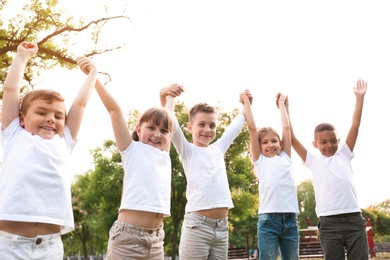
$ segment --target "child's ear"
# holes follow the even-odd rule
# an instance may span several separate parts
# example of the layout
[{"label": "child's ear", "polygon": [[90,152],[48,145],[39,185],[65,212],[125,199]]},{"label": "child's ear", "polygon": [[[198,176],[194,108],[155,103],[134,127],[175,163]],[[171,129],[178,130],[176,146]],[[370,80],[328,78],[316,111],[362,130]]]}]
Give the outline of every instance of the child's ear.
[{"label": "child's ear", "polygon": [[187,126],[188,132],[192,134],[192,125],[189,121],[187,124]]},{"label": "child's ear", "polygon": [[20,112],[19,115],[19,122],[20,120],[19,125],[24,128],[24,118],[22,114]]},{"label": "child's ear", "polygon": [[136,129],[135,129],[138,136],[139,138],[141,131],[141,129],[139,125],[136,125]]},{"label": "child's ear", "polygon": [[312,141],[313,146],[317,149],[318,149],[318,147],[316,141]]}]

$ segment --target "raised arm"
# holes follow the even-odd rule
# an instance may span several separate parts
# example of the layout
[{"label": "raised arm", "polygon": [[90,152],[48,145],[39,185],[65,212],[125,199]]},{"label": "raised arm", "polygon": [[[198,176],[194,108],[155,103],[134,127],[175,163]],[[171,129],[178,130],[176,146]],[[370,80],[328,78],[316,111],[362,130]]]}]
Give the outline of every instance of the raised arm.
[{"label": "raised arm", "polygon": [[168,96],[175,97],[179,96],[184,90],[183,86],[176,84],[172,84],[169,86],[163,87],[160,91],[160,100],[161,106],[173,112],[174,111],[174,107],[173,98],[171,101],[173,102],[169,104],[166,104]]},{"label": "raised arm", "polygon": [[[290,125],[291,140],[291,144],[293,148],[298,155],[302,160],[304,162],[306,162],[307,150],[296,137],[294,131],[289,111],[289,101],[287,96],[284,103],[285,104],[286,112]],[[276,103],[279,108],[278,97],[277,95]]]},{"label": "raised arm", "polygon": [[97,79],[97,69],[93,62],[91,58],[83,57],[78,57],[77,62],[82,71],[87,75],[87,77],[80,89],[70,108],[66,119],[66,123],[74,140],[76,139],[79,131],[86,106],[89,99],[91,95]]},{"label": "raised arm", "polygon": [[246,119],[248,130],[250,137],[250,146],[252,161],[257,161],[259,157],[261,152],[260,145],[257,132],[257,128],[252,111],[251,104],[253,99],[251,94],[248,89],[244,92],[240,93],[240,101],[243,105],[243,113]]},{"label": "raised arm", "polygon": [[356,101],[352,119],[352,124],[347,136],[346,140],[346,144],[347,144],[351,151],[353,151],[355,146],[361,121],[362,113],[363,109],[364,97],[366,93],[367,89],[367,84],[368,83],[363,80],[358,80],[356,84],[356,86],[353,90],[353,91],[356,96]]},{"label": "raised arm", "polygon": [[282,149],[291,159],[291,128],[285,104],[288,102],[287,96],[285,96],[281,93],[277,93],[278,106],[281,114],[282,128]]},{"label": "raised arm", "polygon": [[4,85],[4,89],[2,103],[2,127],[4,131],[13,120],[19,116],[20,100],[20,91],[22,84],[23,74],[27,64],[28,60],[36,54],[38,50],[38,46],[30,42],[22,42],[17,48],[17,52],[15,57],[11,65],[8,73],[5,80]]},{"label": "raised arm", "polygon": [[97,80],[95,88],[102,102],[106,108],[110,116],[116,142],[119,151],[124,151],[131,144],[132,140],[131,134],[129,130],[124,116],[122,112],[121,108],[117,102],[105,87],[100,80]]}]

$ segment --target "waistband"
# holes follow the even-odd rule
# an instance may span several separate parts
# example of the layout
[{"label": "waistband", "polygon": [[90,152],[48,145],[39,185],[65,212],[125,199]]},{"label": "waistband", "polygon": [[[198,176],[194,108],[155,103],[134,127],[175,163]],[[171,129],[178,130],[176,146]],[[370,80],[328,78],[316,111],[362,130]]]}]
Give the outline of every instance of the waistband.
[{"label": "waistband", "polygon": [[258,215],[268,216],[269,218],[280,219],[294,219],[298,216],[297,215],[296,213],[261,213]]},{"label": "waistband", "polygon": [[129,223],[125,222],[121,222],[117,220],[114,223],[114,224],[118,230],[121,230],[135,234],[143,235],[146,234],[159,236],[162,232],[163,230],[163,226],[156,228],[150,229],[152,228],[147,228],[135,226]]},{"label": "waistband", "polygon": [[228,221],[228,217],[220,219],[215,219],[204,216],[201,215],[195,212],[190,212],[186,213],[187,217],[194,218],[197,220],[199,220],[206,224],[211,225],[209,226],[216,227],[226,225]]},{"label": "waistband", "polygon": [[363,215],[359,212],[354,212],[352,213],[348,213],[340,214],[325,216],[320,216],[323,217],[339,218],[345,218],[358,216]]},{"label": "waistband", "polygon": [[60,233],[56,233],[47,235],[38,235],[34,237],[26,237],[15,234],[10,233],[0,230],[0,237],[1,237],[7,238],[13,241],[18,242],[34,243],[35,245],[39,245],[44,242],[49,241],[53,241],[57,239],[61,239],[61,235]]}]

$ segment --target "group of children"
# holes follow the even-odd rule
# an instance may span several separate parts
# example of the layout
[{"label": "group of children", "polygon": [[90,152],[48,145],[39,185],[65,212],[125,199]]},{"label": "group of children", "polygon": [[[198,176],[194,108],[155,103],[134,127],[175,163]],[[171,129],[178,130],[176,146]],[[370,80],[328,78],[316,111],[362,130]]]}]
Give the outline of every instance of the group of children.
[{"label": "group of children", "polygon": [[233,206],[224,159],[227,150],[246,122],[249,131],[253,169],[259,181],[258,237],[259,259],[276,259],[278,251],[283,259],[299,259],[299,239],[297,219],[299,212],[296,187],[293,176],[291,154],[293,148],[312,172],[321,245],[326,259],[345,259],[345,248],[349,259],[368,259],[368,248],[365,227],[365,220],[358,205],[350,162],[352,158],[362,114],[363,102],[367,87],[366,82],[359,80],[354,89],[356,103],[351,127],[345,142],[338,148],[340,140],[334,127],[330,124],[320,124],[315,128],[313,145],[321,154],[311,154],[297,139],[293,130],[290,118],[288,97],[280,93],[276,97],[276,104],[280,111],[282,124],[282,139],[272,127],[257,128],[251,108],[253,99],[249,90],[240,93],[241,111],[225,130],[222,136],[215,141],[218,122],[218,114],[214,107],[204,103],[199,103],[190,109],[187,129],[192,136],[192,142],[187,141],[174,112],[174,101],[184,90],[181,85],[175,84],[162,88],[160,92],[161,107],[154,107],[147,110],[139,117],[134,132],[130,133],[121,107],[98,78],[96,66],[89,57],[80,57],[76,62],[87,77],[67,114],[61,94],[48,90],[32,90],[20,101],[19,93],[24,70],[28,61],[39,49],[34,43],[24,42],[19,45],[4,85],[1,133],[4,154],[2,171],[0,175],[0,259],[64,259],[61,235],[74,230],[70,189],[71,181],[65,169],[77,140],[77,136],[86,104],[94,88],[109,113],[118,150],[121,154],[124,171],[122,197],[117,219],[110,229],[106,259],[164,259],[164,234],[163,220],[170,215],[171,163],[169,152],[171,142],[177,151],[187,180],[185,216],[182,226],[179,248],[179,259],[227,259],[228,249],[228,212]]}]

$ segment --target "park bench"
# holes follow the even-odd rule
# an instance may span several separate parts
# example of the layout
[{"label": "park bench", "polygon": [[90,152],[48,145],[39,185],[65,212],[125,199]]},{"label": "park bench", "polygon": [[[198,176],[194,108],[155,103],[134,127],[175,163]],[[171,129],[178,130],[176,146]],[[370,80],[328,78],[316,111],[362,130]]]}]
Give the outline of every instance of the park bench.
[{"label": "park bench", "polygon": [[299,257],[302,258],[308,258],[323,257],[323,253],[319,241],[312,241],[310,242],[300,242],[299,247]]},{"label": "park bench", "polygon": [[250,258],[249,254],[248,249],[244,248],[228,248],[228,259],[248,259]]},{"label": "park bench", "polygon": [[375,242],[374,251],[376,253],[383,253],[390,252],[390,242],[383,242],[381,243],[377,242],[376,244]]}]

